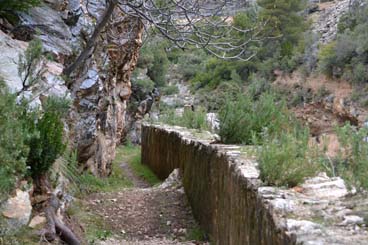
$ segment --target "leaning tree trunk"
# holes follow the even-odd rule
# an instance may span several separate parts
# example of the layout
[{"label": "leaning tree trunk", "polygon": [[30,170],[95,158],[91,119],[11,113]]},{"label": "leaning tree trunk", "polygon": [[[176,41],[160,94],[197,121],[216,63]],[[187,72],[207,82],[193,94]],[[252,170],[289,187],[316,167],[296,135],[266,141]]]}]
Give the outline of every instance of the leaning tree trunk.
[{"label": "leaning tree trunk", "polygon": [[111,171],[111,163],[115,156],[115,151],[116,145],[120,142],[123,132],[125,119],[126,103],[131,93],[130,77],[138,58],[138,52],[142,42],[143,24],[139,18],[125,15],[119,8],[115,8],[111,18],[98,38],[94,41],[95,45],[90,55],[74,73],[74,77],[79,77],[72,84],[75,97],[74,105],[76,110],[75,117],[76,122],[75,131],[75,140],[78,150],[78,157],[80,162],[85,163],[85,167],[89,169],[96,175],[103,177],[109,175]]}]

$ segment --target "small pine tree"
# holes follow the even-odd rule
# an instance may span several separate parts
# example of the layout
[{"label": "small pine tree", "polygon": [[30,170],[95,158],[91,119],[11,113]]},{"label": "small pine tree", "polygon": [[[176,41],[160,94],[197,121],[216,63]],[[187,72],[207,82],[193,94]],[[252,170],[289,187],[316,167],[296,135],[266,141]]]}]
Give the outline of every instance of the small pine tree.
[{"label": "small pine tree", "polygon": [[27,134],[23,127],[22,113],[24,108],[16,103],[16,96],[11,94],[6,87],[4,82],[0,80],[0,201],[2,196],[12,190],[17,178],[22,178],[26,171],[26,159],[28,152],[28,147],[25,143],[25,141]]},{"label": "small pine tree", "polygon": [[18,73],[22,80],[22,90],[18,94],[18,96],[21,92],[26,91],[32,86],[39,81],[40,77],[40,69],[39,65],[41,61],[42,57],[42,43],[40,39],[35,39],[30,42],[24,54],[19,54],[18,69]]},{"label": "small pine tree", "polygon": [[28,167],[29,165],[31,169],[31,173],[32,177],[37,177],[46,173],[50,168],[54,162],[63,152],[65,148],[63,141],[63,124],[57,114],[53,112],[46,112],[40,120],[36,123],[35,128],[39,133],[32,137],[29,143],[30,149],[29,155],[27,161]]},{"label": "small pine tree", "polygon": [[[268,37],[280,37],[276,43],[274,39],[271,39],[267,44],[268,46],[272,45],[276,45],[280,47],[281,56],[291,56],[293,52],[293,48],[296,47],[298,42],[302,36],[301,34],[305,31],[306,27],[303,17],[300,15],[300,11],[306,6],[304,0],[258,0],[258,5],[262,7],[260,11],[260,17],[262,21],[266,23],[264,31],[264,35]],[[274,52],[276,50],[267,48],[264,49]]]}]

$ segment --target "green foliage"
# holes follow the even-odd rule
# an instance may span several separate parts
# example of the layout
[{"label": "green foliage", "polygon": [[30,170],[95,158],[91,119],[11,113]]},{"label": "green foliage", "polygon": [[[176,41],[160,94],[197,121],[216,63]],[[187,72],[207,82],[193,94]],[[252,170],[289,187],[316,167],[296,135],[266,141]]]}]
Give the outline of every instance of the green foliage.
[{"label": "green foliage", "polygon": [[282,57],[290,57],[293,52],[293,47],[300,41],[301,35],[306,30],[306,25],[303,18],[300,13],[305,7],[305,1],[297,0],[258,0],[257,2],[261,9],[258,17],[264,22],[267,22],[263,35],[267,37],[280,37],[279,39],[267,41],[262,49],[274,48],[265,52],[273,52],[278,48]]},{"label": "green foliage", "polygon": [[352,82],[361,84],[368,81],[368,16],[367,18],[368,10],[368,6],[364,5],[357,8],[352,8],[351,12],[346,14],[340,21],[339,30],[340,32],[337,37],[336,41],[329,44],[322,48],[319,55],[319,69],[325,74],[332,77],[342,77]]},{"label": "green foliage", "polygon": [[271,135],[279,131],[290,126],[289,116],[284,102],[278,102],[273,94],[263,93],[258,100],[253,101],[251,97],[243,94],[239,94],[233,98],[228,98],[226,102],[219,112],[220,127],[219,134],[224,143],[237,144],[241,143],[244,144],[252,144],[257,143],[261,138],[261,134],[266,128]]},{"label": "green foliage", "polygon": [[247,90],[247,94],[253,99],[251,100],[256,100],[264,93],[270,93],[272,92],[271,85],[266,79],[253,75],[251,77],[251,82],[248,87]]},{"label": "green foliage", "polygon": [[197,226],[193,228],[189,230],[189,231],[186,238],[189,241],[207,241],[207,234],[198,226]]},{"label": "green foliage", "polygon": [[334,172],[338,175],[344,178],[350,185],[354,185],[358,190],[363,189],[368,189],[368,144],[367,140],[368,130],[366,127],[358,129],[348,124],[344,126],[336,129],[340,145],[340,149],[335,168],[336,168]]},{"label": "green foliage", "polygon": [[30,122],[30,130],[35,132],[28,142],[30,150],[27,160],[27,164],[30,168],[30,170],[32,177],[37,177],[42,175],[46,173],[51,167],[55,161],[63,152],[65,148],[63,141],[63,131],[64,125],[60,119],[60,115],[54,111],[45,111],[42,117],[36,122]]},{"label": "green foliage", "polygon": [[0,3],[0,14],[1,16],[4,12],[11,11],[25,11],[32,7],[34,7],[40,4],[42,2],[39,0],[1,0]]},{"label": "green foliage", "polygon": [[171,125],[175,125],[184,127],[192,129],[204,130],[208,130],[209,126],[207,122],[207,113],[206,109],[202,107],[198,107],[193,111],[189,108],[185,108],[183,114],[181,115],[177,115],[175,111],[176,110],[170,109],[162,113],[159,120],[160,122]]},{"label": "green foliage", "polygon": [[194,111],[189,109],[184,110],[183,114],[181,118],[181,125],[185,127],[195,129],[206,130],[208,129],[207,118],[207,113],[206,109],[202,107],[197,107]]},{"label": "green foliage", "polygon": [[228,98],[234,98],[242,89],[241,85],[234,83],[230,81],[231,82],[223,82],[215,89],[205,88],[198,91],[197,90],[196,97],[197,101],[198,99],[198,103],[208,109],[208,111],[218,111],[226,102]]},{"label": "green foliage", "polygon": [[6,87],[3,81],[0,81],[0,157],[1,155],[0,164],[0,195],[3,195],[11,191],[18,178],[22,178],[26,171],[26,160],[29,149],[25,142],[28,133],[24,130],[23,123],[23,113],[25,108],[16,104],[16,96],[11,94]]},{"label": "green foliage", "polygon": [[165,49],[165,43],[160,43],[159,44],[160,40],[154,40],[142,47],[140,54],[140,57],[138,63],[138,67],[143,68],[147,68],[147,74],[150,78],[156,85],[160,87],[165,85],[166,81],[166,77],[169,61]]},{"label": "green foliage", "polygon": [[153,186],[158,184],[161,182],[156,175],[152,172],[148,166],[143,164],[141,161],[141,149],[139,146],[129,145],[125,145],[127,146],[122,146],[118,149],[124,157],[124,161],[125,161],[129,164],[136,176],[138,176]]},{"label": "green foliage", "polygon": [[205,70],[196,74],[196,75],[192,80],[193,85],[195,89],[207,87],[211,89],[214,89],[222,83],[227,82],[242,83],[242,73],[247,69],[243,69],[245,65],[240,62],[235,62],[226,61],[216,58],[210,58],[206,63]]},{"label": "green foliage", "polygon": [[206,62],[208,59],[208,57],[203,50],[187,50],[189,51],[183,53],[178,59],[178,66],[180,67],[179,71],[182,75],[185,80],[190,80],[195,77],[197,73],[203,71],[203,67],[204,67]]},{"label": "green foliage", "polygon": [[160,90],[163,95],[169,95],[178,94],[179,92],[179,88],[175,85],[168,85],[166,86],[161,88]]},{"label": "green foliage", "polygon": [[153,90],[155,86],[155,84],[152,80],[148,79],[149,80],[136,79],[132,79],[132,87],[134,91],[139,91],[143,94],[139,96],[143,98],[144,98],[144,96]]},{"label": "green foliage", "polygon": [[118,190],[124,187],[131,187],[132,185],[131,181],[124,175],[124,172],[120,165],[122,162],[126,161],[130,162],[131,160],[127,157],[126,153],[122,147],[118,147],[116,150],[116,156],[112,164],[112,168],[111,175],[105,178],[100,178],[93,175],[89,173],[84,173],[79,177],[78,182],[80,189],[80,194],[98,192],[109,192],[113,191]]},{"label": "green foliage", "polygon": [[309,130],[296,127],[292,130],[288,132],[283,132],[273,136],[266,131],[263,136],[263,145],[258,149],[257,154],[260,171],[260,177],[266,184],[271,185],[292,187],[302,182],[304,178],[314,176],[320,168],[321,166],[319,162],[321,155],[317,148],[309,146]]},{"label": "green foliage", "polygon": [[18,67],[18,73],[19,75],[22,79],[23,85],[23,89],[27,89],[38,81],[39,81],[40,77],[38,73],[40,68],[39,69],[39,64],[42,58],[42,43],[40,39],[35,39],[28,43],[30,44],[29,45],[24,54],[20,54],[19,56]]},{"label": "green foliage", "polygon": [[[12,232],[7,232],[4,235],[2,230],[0,230],[0,244],[5,245],[5,244],[14,245],[21,245],[25,244],[30,245],[39,245],[40,241],[40,236],[34,232],[34,229],[27,226],[24,226]],[[0,221],[0,223],[2,218],[1,216]]]},{"label": "green foliage", "polygon": [[37,177],[46,173],[51,167],[57,158],[63,154],[65,147],[63,140],[63,135],[64,125],[60,118],[66,115],[70,105],[70,101],[65,98],[48,97],[43,106],[43,113],[40,118],[34,113],[29,113],[28,120],[28,129],[31,135],[27,143],[30,147],[30,151],[27,160],[27,164],[30,168],[31,177]]},{"label": "green foliage", "polygon": [[332,42],[324,46],[320,49],[319,56],[319,69],[325,74],[330,77],[332,77],[333,73],[333,69],[335,60],[336,59],[335,54],[335,49],[336,43],[334,42]]},{"label": "green foliage", "polygon": [[43,110],[47,112],[52,112],[59,115],[61,118],[65,118],[70,108],[71,104],[71,100],[65,97],[49,96],[43,105]]}]

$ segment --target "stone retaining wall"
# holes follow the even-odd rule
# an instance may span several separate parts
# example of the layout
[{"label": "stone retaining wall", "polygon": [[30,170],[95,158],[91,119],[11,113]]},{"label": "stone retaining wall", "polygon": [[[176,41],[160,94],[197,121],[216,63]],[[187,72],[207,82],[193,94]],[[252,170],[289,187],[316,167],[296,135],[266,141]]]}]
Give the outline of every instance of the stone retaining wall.
[{"label": "stone retaining wall", "polygon": [[257,191],[260,184],[254,162],[242,159],[233,150],[237,147],[210,144],[212,140],[195,140],[189,132],[183,132],[178,129],[144,125],[142,135],[142,162],[146,164],[162,179],[166,178],[175,168],[180,168],[183,179],[183,184],[195,217],[199,222],[204,230],[209,233],[214,244],[228,245],[253,244],[295,244],[294,239],[285,233],[285,229],[279,228],[273,217],[272,212]]},{"label": "stone retaining wall", "polygon": [[213,244],[224,245],[248,245],[267,244],[271,245],[286,244],[355,244],[368,244],[368,194],[354,194],[348,191],[343,180],[338,177],[331,178],[322,172],[316,177],[308,179],[301,185],[294,189],[264,186],[260,180],[258,166],[247,147],[212,144],[217,142],[213,135],[206,133],[200,133],[179,127],[152,125],[143,125],[142,138],[142,162],[146,164],[162,179],[166,178],[174,169],[179,168],[182,175],[183,184],[195,217],[202,227],[210,236]]}]

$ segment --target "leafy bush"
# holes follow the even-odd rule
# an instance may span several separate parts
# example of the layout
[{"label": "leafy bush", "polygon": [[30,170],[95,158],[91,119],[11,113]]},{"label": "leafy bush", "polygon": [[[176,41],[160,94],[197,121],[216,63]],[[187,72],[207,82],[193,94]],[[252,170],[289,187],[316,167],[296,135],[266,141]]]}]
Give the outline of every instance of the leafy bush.
[{"label": "leafy bush", "polygon": [[28,143],[30,148],[30,151],[27,160],[27,164],[30,168],[30,170],[32,177],[37,177],[42,175],[46,173],[50,168],[57,158],[64,152],[65,146],[63,143],[63,130],[64,126],[60,119],[60,115],[53,111],[46,111],[40,119],[36,122],[31,122],[30,130],[35,132],[31,138]]},{"label": "leafy bush", "polygon": [[234,98],[229,98],[221,109],[219,113],[220,126],[219,135],[224,143],[237,144],[239,143],[244,144],[252,144],[258,142],[261,138],[261,134],[266,128],[271,135],[290,125],[289,116],[284,102],[277,102],[275,96],[268,93],[263,93],[258,100],[254,101],[248,95],[239,94]]},{"label": "leafy bush", "polygon": [[168,85],[164,87],[163,87],[160,89],[163,95],[169,95],[178,94],[179,92],[179,88],[175,85]]},{"label": "leafy bush", "polygon": [[[132,88],[135,93],[139,98],[144,99],[145,96],[154,89],[155,85],[155,84],[152,80],[146,79],[148,80],[136,79],[132,79]],[[137,94],[138,92],[139,94],[139,95]]]},{"label": "leafy bush", "polygon": [[21,54],[19,56],[18,67],[18,73],[22,80],[23,86],[23,91],[27,90],[37,82],[39,81],[40,77],[40,69],[39,64],[42,58],[42,43],[40,39],[35,39],[28,43],[30,44],[29,45],[24,54],[25,55]]},{"label": "leafy bush", "polygon": [[327,75],[335,77],[343,77],[352,82],[361,84],[368,81],[368,5],[358,5],[354,7],[340,19],[339,26],[339,31],[336,41],[329,44],[321,49],[319,57],[319,67],[321,71]]},{"label": "leafy bush", "polygon": [[206,65],[205,70],[196,74],[196,75],[192,80],[195,89],[207,87],[211,89],[214,89],[221,84],[225,82],[242,82],[243,76],[242,78],[240,70],[244,70],[245,66],[243,63],[243,65],[239,62],[230,62],[215,58],[211,58],[205,63]]},{"label": "leafy bush", "polygon": [[165,85],[166,81],[166,76],[169,63],[167,55],[165,49],[164,43],[160,43],[160,40],[154,40],[142,47],[140,54],[140,57],[137,64],[139,68],[147,68],[147,74],[150,78],[156,85],[160,87]]},{"label": "leafy bush", "polygon": [[178,59],[178,66],[180,67],[179,72],[181,73],[185,80],[189,80],[195,77],[198,72],[202,71],[204,65],[208,59],[207,55],[201,50],[188,50],[188,52],[184,52]]},{"label": "leafy bush", "polygon": [[327,75],[327,76],[332,77],[333,75],[333,71],[335,63],[336,65],[336,60],[335,51],[336,43],[334,42],[332,42],[326,45],[321,48],[318,56],[319,62],[318,64],[319,66],[320,71]]},{"label": "leafy bush", "polygon": [[3,81],[0,81],[0,157],[1,155],[0,164],[0,194],[2,195],[11,191],[18,178],[22,178],[26,171],[26,160],[29,149],[25,142],[28,133],[24,130],[23,123],[23,113],[25,108],[17,104],[15,95],[10,94]]},{"label": "leafy bush", "polygon": [[175,125],[184,127],[192,129],[204,130],[208,130],[209,128],[207,121],[207,112],[204,107],[200,107],[193,111],[192,110],[188,108],[184,109],[184,111],[182,115],[178,115],[173,109],[170,109],[162,113],[159,120],[160,122],[165,123],[171,125]]},{"label": "leafy bush", "polygon": [[359,129],[347,124],[343,127],[337,128],[337,133],[339,141],[341,145],[334,172],[338,175],[344,178],[349,184],[353,185],[358,189],[368,189],[368,142],[367,140],[368,130],[366,127]]},{"label": "leafy bush", "polygon": [[203,107],[199,107],[194,111],[187,109],[186,111],[185,109],[181,119],[181,126],[183,126],[189,128],[206,130],[208,129],[207,118],[207,112]]},{"label": "leafy bush", "polygon": [[215,90],[208,88],[200,89],[196,94],[196,99],[200,105],[201,105],[208,109],[208,111],[218,111],[226,102],[228,98],[234,98],[241,90],[242,92],[242,87],[238,84],[236,84],[232,82],[222,82]]},{"label": "leafy bush", "polygon": [[259,148],[257,153],[260,171],[260,177],[267,185],[272,185],[292,187],[302,182],[304,178],[315,175],[321,166],[319,162],[321,155],[317,148],[309,146],[309,130],[296,127],[293,131],[285,132],[272,136],[266,131],[263,137],[263,145]]},{"label": "leafy bush", "polygon": [[49,96],[43,105],[43,110],[47,112],[53,112],[57,114],[62,118],[65,118],[70,108],[71,104],[71,100],[66,97]]}]

